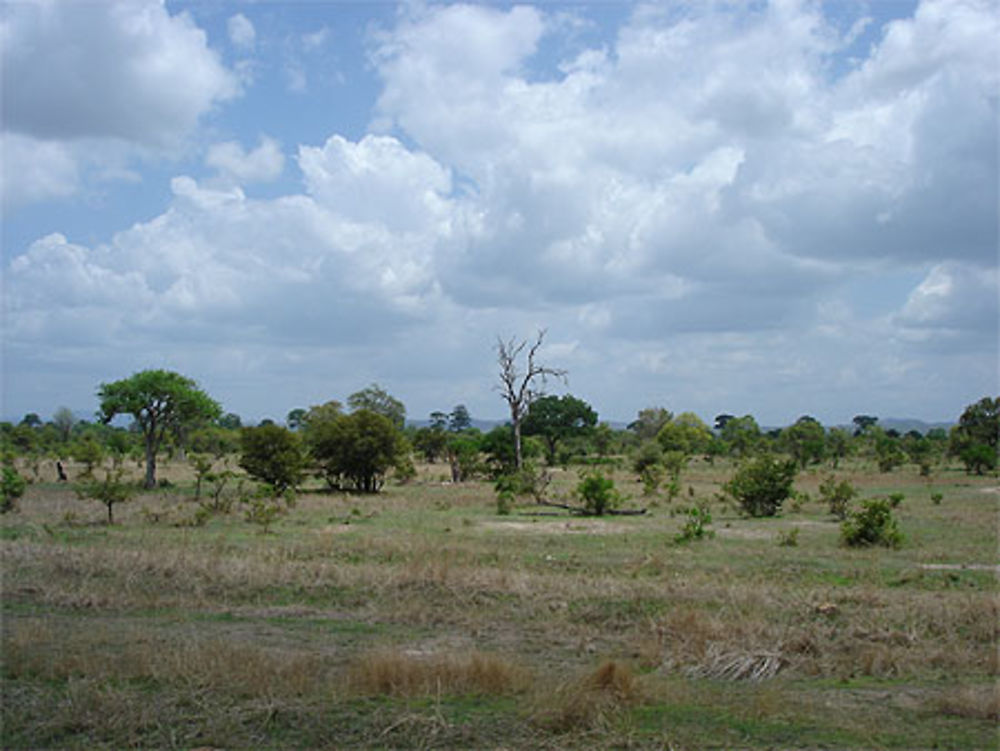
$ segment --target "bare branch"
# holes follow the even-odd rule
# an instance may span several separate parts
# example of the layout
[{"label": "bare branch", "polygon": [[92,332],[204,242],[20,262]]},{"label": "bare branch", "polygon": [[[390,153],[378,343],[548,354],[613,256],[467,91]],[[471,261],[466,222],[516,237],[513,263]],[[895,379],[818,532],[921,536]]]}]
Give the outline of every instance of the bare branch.
[{"label": "bare branch", "polygon": [[[522,466],[521,454],[520,425],[532,402],[544,393],[544,387],[549,377],[566,380],[566,370],[551,368],[536,362],[536,357],[542,345],[546,330],[538,330],[536,339],[527,351],[526,368],[523,374],[517,364],[528,344],[527,340],[518,341],[513,337],[507,340],[497,337],[497,351],[500,374],[499,390],[509,407],[514,431],[517,468]],[[536,381],[540,384],[540,388],[535,387]]]}]

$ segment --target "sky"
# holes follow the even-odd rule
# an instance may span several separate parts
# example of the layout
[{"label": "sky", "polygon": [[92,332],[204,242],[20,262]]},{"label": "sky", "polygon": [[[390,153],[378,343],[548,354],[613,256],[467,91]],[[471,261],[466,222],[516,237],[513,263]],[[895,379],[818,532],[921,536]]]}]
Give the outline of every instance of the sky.
[{"label": "sky", "polygon": [[998,124],[1000,12],[995,0],[699,2],[380,3],[303,0],[296,2],[16,1],[0,4],[3,344],[1,415],[14,420],[31,411],[47,420],[60,405],[92,416],[98,386],[150,367],[184,373],[243,420],[282,419],[290,410],[345,397],[375,381],[405,403],[411,420],[464,403],[476,418],[503,418],[506,408],[497,389],[496,339],[532,340],[545,330],[539,360],[569,373],[550,390],[586,399],[605,421],[629,421],[645,406],[695,412],[710,423],[719,413],[753,414],[762,425],[785,425],[808,413],[826,424],[847,424],[855,414],[953,421],[967,404],[998,392]]}]

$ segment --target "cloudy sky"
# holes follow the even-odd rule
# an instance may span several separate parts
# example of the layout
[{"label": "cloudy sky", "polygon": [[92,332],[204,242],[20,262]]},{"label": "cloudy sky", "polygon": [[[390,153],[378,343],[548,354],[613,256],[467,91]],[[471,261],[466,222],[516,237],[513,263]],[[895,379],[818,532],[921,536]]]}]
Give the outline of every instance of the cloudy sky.
[{"label": "cloudy sky", "polygon": [[475,417],[502,418],[505,406],[494,389],[496,336],[527,338],[546,328],[543,361],[569,370],[569,389],[609,420],[629,420],[645,405],[695,411],[709,422],[718,413],[752,414],[763,424],[782,425],[808,413],[831,425],[860,414],[954,420],[966,404],[998,390],[998,12],[995,0],[699,2],[541,2],[534,5],[336,2],[44,2],[0,6],[2,66],[3,417],[50,416],[60,404],[90,414],[98,385],[152,366],[184,372],[244,419],[281,418],[291,409],[345,396],[375,381],[406,403],[411,419],[464,402]]}]

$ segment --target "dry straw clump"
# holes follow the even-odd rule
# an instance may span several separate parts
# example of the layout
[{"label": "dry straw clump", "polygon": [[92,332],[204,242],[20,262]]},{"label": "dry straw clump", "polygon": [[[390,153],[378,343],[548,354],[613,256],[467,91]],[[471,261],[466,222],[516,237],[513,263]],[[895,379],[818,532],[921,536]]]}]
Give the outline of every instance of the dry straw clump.
[{"label": "dry straw clump", "polygon": [[554,691],[546,692],[536,700],[534,719],[538,725],[548,730],[562,733],[607,727],[623,716],[624,712],[641,700],[640,684],[629,666],[614,660],[604,661],[596,670],[575,680],[563,684]]},{"label": "dry straw clump", "polygon": [[458,654],[429,654],[409,652],[396,649],[383,649],[361,655],[349,667],[347,673],[347,690],[358,695],[429,696],[444,694],[505,695],[524,691],[531,684],[531,672],[499,656],[472,651]]}]

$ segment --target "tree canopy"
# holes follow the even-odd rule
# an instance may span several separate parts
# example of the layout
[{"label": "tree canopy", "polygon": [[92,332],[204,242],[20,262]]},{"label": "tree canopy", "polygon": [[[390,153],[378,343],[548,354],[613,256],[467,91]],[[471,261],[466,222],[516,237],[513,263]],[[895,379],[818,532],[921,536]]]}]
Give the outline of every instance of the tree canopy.
[{"label": "tree canopy", "polygon": [[100,403],[100,419],[106,424],[119,414],[131,414],[145,440],[146,470],[144,487],[151,488],[156,484],[156,453],[167,434],[177,435],[187,428],[200,422],[217,419],[222,413],[220,405],[199,388],[195,381],[172,371],[160,370],[145,370],[125,379],[101,385],[98,391]]},{"label": "tree canopy", "polygon": [[594,428],[597,422],[597,414],[587,402],[568,394],[563,396],[541,396],[530,405],[522,427],[524,435],[537,435],[545,441],[548,463],[555,464],[557,444],[566,438],[585,435]]},{"label": "tree canopy", "polygon": [[349,408],[354,411],[366,410],[385,417],[400,431],[405,427],[406,409],[403,403],[389,394],[386,390],[374,382],[369,386],[350,395],[347,400]]}]

